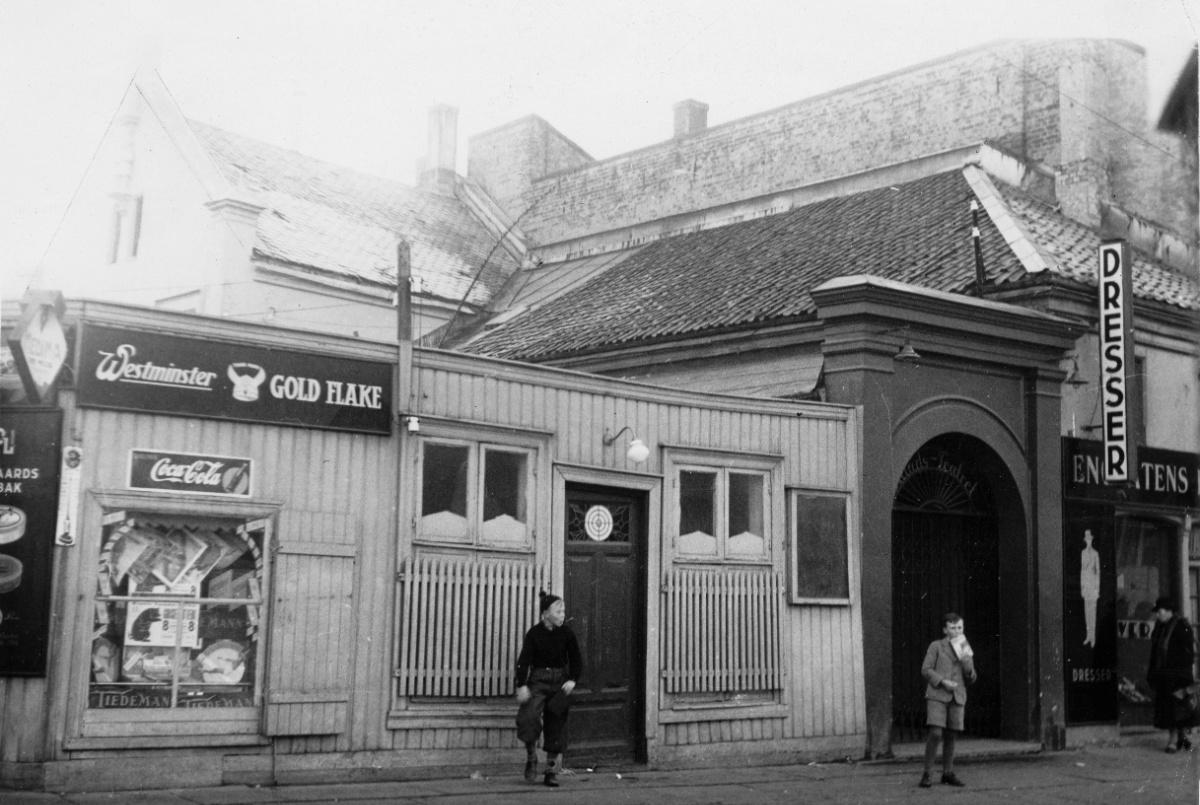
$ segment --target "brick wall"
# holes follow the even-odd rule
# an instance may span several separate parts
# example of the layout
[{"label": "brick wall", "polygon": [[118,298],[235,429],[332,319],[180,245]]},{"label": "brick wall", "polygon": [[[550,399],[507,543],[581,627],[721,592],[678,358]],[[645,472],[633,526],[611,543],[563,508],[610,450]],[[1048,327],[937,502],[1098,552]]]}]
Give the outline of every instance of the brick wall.
[{"label": "brick wall", "polygon": [[1026,160],[1068,167],[1064,189],[1072,213],[1093,221],[1099,200],[1143,204],[1137,213],[1171,226],[1180,223],[1178,213],[1152,192],[1168,154],[1145,150],[1138,138],[1147,132],[1143,56],[1138,47],[1111,40],[1034,40],[1000,42],[891,74],[599,162],[567,158],[549,159],[552,144],[570,143],[537,117],[472,138],[469,171],[512,217],[532,206],[521,224],[534,245],[545,245],[802,186],[987,140]]},{"label": "brick wall", "polygon": [[531,192],[534,181],[548,175],[593,164],[595,160],[543,119],[534,114],[472,137],[468,141],[468,177],[476,182],[512,218],[520,217],[535,196]]}]

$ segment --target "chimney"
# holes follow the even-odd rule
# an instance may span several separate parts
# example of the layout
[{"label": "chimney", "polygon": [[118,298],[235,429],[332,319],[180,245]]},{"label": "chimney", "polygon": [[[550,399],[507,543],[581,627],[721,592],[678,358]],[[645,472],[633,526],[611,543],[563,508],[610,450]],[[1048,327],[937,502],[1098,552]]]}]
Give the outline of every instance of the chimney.
[{"label": "chimney", "polygon": [[418,183],[421,189],[445,195],[454,195],[456,168],[457,123],[457,108],[439,103],[429,108],[427,140],[427,155],[423,161]]},{"label": "chimney", "polygon": [[681,138],[702,133],[707,129],[707,122],[708,104],[692,99],[687,99],[674,104],[674,138]]}]

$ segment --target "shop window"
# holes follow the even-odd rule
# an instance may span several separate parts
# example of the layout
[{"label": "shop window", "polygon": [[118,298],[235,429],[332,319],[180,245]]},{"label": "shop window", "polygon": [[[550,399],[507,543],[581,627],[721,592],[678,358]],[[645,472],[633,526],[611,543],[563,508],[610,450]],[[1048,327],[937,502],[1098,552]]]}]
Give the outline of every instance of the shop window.
[{"label": "shop window", "polygon": [[789,571],[792,603],[849,603],[849,498],[846,494],[792,490],[789,495],[790,542]]},{"label": "shop window", "polygon": [[105,515],[96,581],[88,704],[92,710],[214,708],[236,708],[258,706],[261,656],[259,632],[263,594],[263,557],[269,521],[197,517],[116,510]]},{"label": "shop window", "polygon": [[474,442],[427,439],[422,442],[420,451],[421,493],[416,536],[418,540],[439,543],[456,543],[482,547],[526,549],[532,545],[532,530],[530,522],[532,479],[534,451],[530,449]]},{"label": "shop window", "polygon": [[1117,517],[1115,524],[1116,566],[1116,606],[1118,649],[1118,667],[1121,694],[1126,704],[1148,704],[1154,695],[1145,682],[1145,670],[1149,660],[1151,635],[1154,622],[1153,605],[1158,596],[1178,595],[1178,526],[1171,521],[1134,517]]}]

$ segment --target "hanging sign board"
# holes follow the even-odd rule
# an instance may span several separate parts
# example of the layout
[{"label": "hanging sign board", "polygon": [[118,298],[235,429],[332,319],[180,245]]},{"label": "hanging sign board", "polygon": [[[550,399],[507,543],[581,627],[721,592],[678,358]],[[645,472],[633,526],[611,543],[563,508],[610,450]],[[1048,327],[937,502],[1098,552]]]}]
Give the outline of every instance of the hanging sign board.
[{"label": "hanging sign board", "polygon": [[58,503],[62,412],[58,410],[5,408],[0,410],[0,675],[44,676],[46,672],[53,551]]},{"label": "hanging sign board", "polygon": [[1099,248],[1099,332],[1101,379],[1102,425],[1104,448],[1104,479],[1107,484],[1125,484],[1134,481],[1137,465],[1133,429],[1139,413],[1134,355],[1132,276],[1132,260],[1128,244],[1123,241],[1103,242]]},{"label": "hanging sign board", "polygon": [[215,494],[248,498],[251,493],[251,459],[219,456],[186,454],[146,450],[132,450],[130,462],[129,483],[130,488],[162,491]]},{"label": "hanging sign board", "polygon": [[22,316],[8,340],[15,364],[25,388],[27,399],[36,404],[45,401],[67,358],[68,346],[62,323],[65,305],[61,292],[29,291],[22,301]]},{"label": "hanging sign board", "polygon": [[206,340],[85,323],[81,337],[77,386],[78,404],[82,407],[106,408],[390,435],[392,403],[392,364]]}]

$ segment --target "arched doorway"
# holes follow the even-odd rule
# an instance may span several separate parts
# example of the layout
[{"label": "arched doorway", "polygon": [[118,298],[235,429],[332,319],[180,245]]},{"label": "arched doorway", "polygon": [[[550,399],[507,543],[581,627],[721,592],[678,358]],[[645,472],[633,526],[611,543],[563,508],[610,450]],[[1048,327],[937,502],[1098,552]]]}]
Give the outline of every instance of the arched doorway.
[{"label": "arched doorway", "polygon": [[[1002,576],[1001,543],[1001,526],[1014,518],[1001,510],[1011,505],[1015,485],[997,456],[983,441],[965,434],[947,434],[928,441],[909,460],[897,483],[892,516],[893,742],[919,741],[924,735],[925,705],[921,664],[930,641],[941,636],[941,617],[947,610],[962,614],[981,676],[969,693],[966,733],[975,737],[1002,737],[1007,721],[1002,696],[1004,676],[1025,670],[1022,655],[1002,663],[1005,644],[1013,645],[1012,617],[1015,608],[1003,600]],[[1011,617],[1006,631],[1005,612]]]}]

